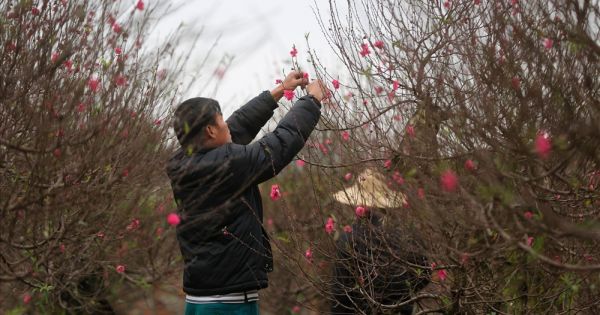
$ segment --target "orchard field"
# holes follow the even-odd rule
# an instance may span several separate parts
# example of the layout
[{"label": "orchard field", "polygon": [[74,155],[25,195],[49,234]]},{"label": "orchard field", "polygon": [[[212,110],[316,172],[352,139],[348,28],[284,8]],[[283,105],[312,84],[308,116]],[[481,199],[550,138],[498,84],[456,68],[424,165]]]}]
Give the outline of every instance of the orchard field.
[{"label": "orchard field", "polygon": [[[290,42],[285,73],[295,69],[326,83],[330,96],[322,102],[321,119],[299,156],[276,177],[260,186],[265,212],[262,223],[271,240],[275,269],[269,276],[269,287],[260,293],[260,307],[263,314],[328,314],[336,294],[353,296],[362,303],[357,314],[396,314],[408,304],[415,304],[414,314],[600,314],[600,2],[593,0],[401,0],[330,1],[321,3],[306,23],[318,23],[339,64],[327,65],[313,49],[299,50]],[[62,0],[0,0],[0,314],[166,314],[180,312],[184,304],[180,283],[183,264],[175,233],[180,219],[164,166],[178,146],[172,131],[172,113],[186,89],[181,75],[194,54],[194,47],[181,51],[181,42],[209,45],[200,34],[177,31],[159,43],[146,41],[151,28],[169,8],[167,2]],[[377,227],[365,222],[363,205],[339,203],[334,194],[360,185],[365,171],[374,172],[385,185],[368,193],[385,195],[395,205],[379,210],[384,222]],[[407,285],[407,299],[382,302],[377,281],[401,272],[426,280],[423,287]],[[367,253],[350,249],[343,258],[339,253],[343,243],[360,226],[368,234]],[[266,133],[305,91],[287,91]],[[334,272],[339,265],[349,266],[352,283],[340,283]],[[173,309],[156,302],[155,293],[166,288]]]}]

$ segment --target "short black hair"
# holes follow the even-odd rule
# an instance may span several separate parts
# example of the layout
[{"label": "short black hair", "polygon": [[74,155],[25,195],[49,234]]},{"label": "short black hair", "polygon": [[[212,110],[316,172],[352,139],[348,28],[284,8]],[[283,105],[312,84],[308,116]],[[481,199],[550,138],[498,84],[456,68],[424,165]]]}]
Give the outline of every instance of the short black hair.
[{"label": "short black hair", "polygon": [[213,99],[200,97],[196,97],[184,101],[175,109],[173,126],[178,140],[181,145],[184,146],[190,143],[203,128],[210,124],[212,125],[216,124],[216,114],[222,114],[219,103]]}]

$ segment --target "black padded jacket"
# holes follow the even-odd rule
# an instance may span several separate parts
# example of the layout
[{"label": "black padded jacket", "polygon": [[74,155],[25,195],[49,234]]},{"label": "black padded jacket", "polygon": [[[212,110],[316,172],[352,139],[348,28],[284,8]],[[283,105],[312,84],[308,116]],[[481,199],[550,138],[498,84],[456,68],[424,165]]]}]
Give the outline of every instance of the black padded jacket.
[{"label": "black padded jacket", "polygon": [[197,296],[224,294],[264,288],[268,286],[267,273],[273,271],[273,263],[268,236],[262,227],[263,215],[262,203],[258,185],[278,174],[300,151],[319,120],[321,105],[311,96],[301,97],[281,120],[275,129],[258,140],[251,143],[278,106],[269,92],[265,91],[237,110],[227,119],[233,142],[216,148],[187,152],[181,147],[167,162],[167,173],[170,178],[175,200],[182,220],[177,229],[177,236],[184,262],[183,288],[185,293]]}]

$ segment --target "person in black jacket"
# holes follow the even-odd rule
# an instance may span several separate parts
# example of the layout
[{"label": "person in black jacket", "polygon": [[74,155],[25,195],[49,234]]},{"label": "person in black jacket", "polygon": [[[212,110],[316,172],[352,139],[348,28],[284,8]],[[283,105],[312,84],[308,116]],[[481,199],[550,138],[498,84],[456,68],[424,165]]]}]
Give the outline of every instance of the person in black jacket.
[{"label": "person in black jacket", "polygon": [[336,258],[333,268],[333,277],[330,289],[332,294],[331,315],[352,314],[393,314],[410,315],[413,311],[413,304],[407,301],[429,283],[429,271],[426,257],[420,253],[420,246],[407,232],[389,223],[391,215],[388,210],[402,208],[406,198],[403,194],[389,189],[382,174],[368,168],[358,176],[355,184],[334,194],[332,198],[340,204],[363,208],[356,212],[356,221],[352,226],[351,232],[342,234],[336,243]]},{"label": "person in black jacket", "polygon": [[[300,71],[294,71],[287,76],[282,84],[269,93],[265,91],[236,111],[224,122],[218,101],[206,98],[193,98],[185,101],[175,109],[174,129],[181,146],[168,162],[167,169],[181,221],[177,228],[177,236],[184,262],[183,289],[186,294],[186,314],[258,314],[258,290],[268,287],[267,273],[273,271],[273,261],[268,237],[262,226],[263,216],[262,203],[258,185],[278,174],[300,151],[320,118],[321,101],[325,94],[325,87],[319,79],[309,84]],[[299,98],[273,131],[251,143],[265,123],[271,118],[285,90],[293,90],[299,86],[306,87],[308,95]]]}]

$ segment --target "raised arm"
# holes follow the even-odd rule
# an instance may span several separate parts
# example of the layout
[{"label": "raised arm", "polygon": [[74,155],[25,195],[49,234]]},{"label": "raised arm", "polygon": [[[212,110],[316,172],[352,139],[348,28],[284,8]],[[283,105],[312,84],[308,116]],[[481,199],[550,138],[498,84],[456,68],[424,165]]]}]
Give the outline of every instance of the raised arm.
[{"label": "raised arm", "polygon": [[270,92],[265,91],[234,112],[227,120],[233,143],[245,145],[250,143],[256,136],[260,130],[273,115],[274,110],[278,107],[277,103],[284,94],[285,89],[293,90],[299,86],[303,86],[307,84],[307,79],[303,79],[302,73],[293,70],[285,79],[282,84],[279,85]]},{"label": "raised arm", "polygon": [[285,166],[291,162],[304,146],[306,141],[315,127],[320,117],[320,111],[321,107],[320,102],[323,98],[325,88],[321,82],[317,80],[308,86],[309,95],[300,98],[293,106],[288,113],[284,116],[275,129],[256,142],[246,146],[245,151],[247,166],[246,171],[249,172],[248,176],[254,178],[253,183],[261,183],[277,175]]}]

